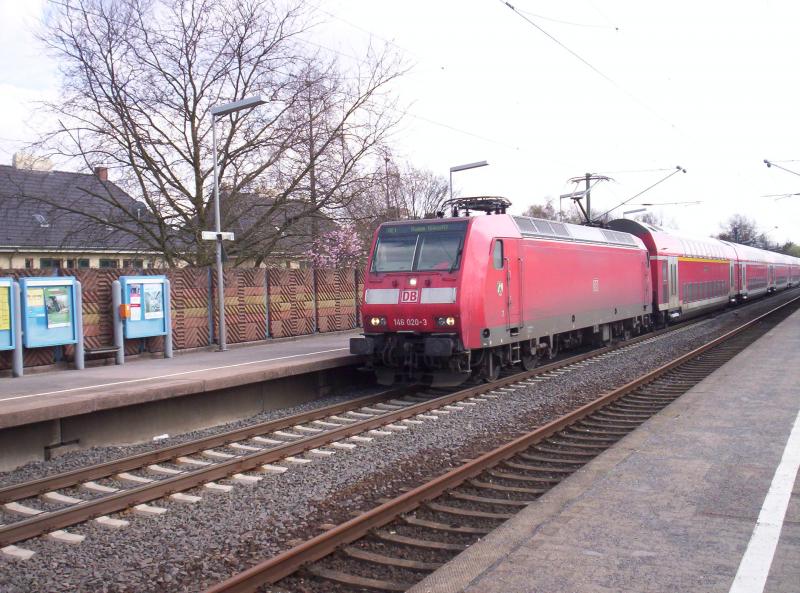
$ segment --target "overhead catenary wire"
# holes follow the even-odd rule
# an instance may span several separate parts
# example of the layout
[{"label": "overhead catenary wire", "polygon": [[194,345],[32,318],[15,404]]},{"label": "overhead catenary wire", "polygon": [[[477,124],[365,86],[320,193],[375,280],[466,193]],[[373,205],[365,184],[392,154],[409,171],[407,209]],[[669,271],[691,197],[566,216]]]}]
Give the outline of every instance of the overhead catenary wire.
[{"label": "overhead catenary wire", "polygon": [[800,176],[800,173],[787,168],[780,165],[775,161],[767,160],[769,159],[764,159],[763,161],[768,168],[775,167],[784,171],[790,173],[794,175]]},{"label": "overhead catenary wire", "polygon": [[675,129],[678,129],[675,125],[640,99],[575,51],[562,42],[544,29],[506,0],[499,0],[500,3],[504,5],[559,46],[581,62],[590,69],[646,110],[663,122]]},{"label": "overhead catenary wire", "polygon": [[632,203],[628,205],[647,206],[653,206],[651,207],[674,205],[694,205],[701,204],[704,202],[701,200],[694,201],[682,201],[670,202],[648,203]]},{"label": "overhead catenary wire", "polygon": [[619,27],[610,24],[606,25],[583,23],[553,18],[520,9],[517,9],[520,13],[528,15],[532,17],[560,24],[579,27],[589,28],[612,29],[619,32]]},{"label": "overhead catenary wire", "polygon": [[607,210],[597,217],[596,220],[602,220],[603,217],[620,207],[629,203],[646,192],[671,178],[673,176],[680,172],[686,173],[686,169],[680,166],[676,166],[675,170],[666,176],[617,205]]},{"label": "overhead catenary wire", "polygon": [[640,169],[625,170],[613,171],[600,171],[596,174],[605,175],[628,174],[634,174],[672,171],[673,170],[672,166],[667,168],[662,168]]}]

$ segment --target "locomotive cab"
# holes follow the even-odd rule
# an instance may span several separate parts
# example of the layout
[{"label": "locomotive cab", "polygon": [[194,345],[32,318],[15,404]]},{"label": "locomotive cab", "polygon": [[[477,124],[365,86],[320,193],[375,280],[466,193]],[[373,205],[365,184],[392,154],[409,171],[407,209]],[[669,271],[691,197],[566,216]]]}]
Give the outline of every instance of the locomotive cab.
[{"label": "locomotive cab", "polygon": [[463,255],[465,250],[470,219],[434,219],[430,220],[388,223],[381,226],[377,231],[365,279],[364,302],[362,309],[364,337],[351,339],[350,347],[351,353],[369,356],[379,383],[384,384],[425,382],[436,385],[452,385],[462,383],[470,374],[468,358],[459,355],[465,351],[461,333],[461,317],[459,313],[459,294]]}]

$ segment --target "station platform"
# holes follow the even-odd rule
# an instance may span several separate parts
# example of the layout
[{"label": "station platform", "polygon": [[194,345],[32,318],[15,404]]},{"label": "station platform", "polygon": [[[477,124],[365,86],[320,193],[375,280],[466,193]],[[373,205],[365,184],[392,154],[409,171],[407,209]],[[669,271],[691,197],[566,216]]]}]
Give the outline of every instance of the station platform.
[{"label": "station platform", "polygon": [[800,451],[800,313],[795,313],[671,405],[476,544],[411,589],[409,593],[663,593],[669,591],[716,593],[797,593],[800,589],[800,486],[797,473]]},{"label": "station platform", "polygon": [[[127,361],[122,365],[88,367],[83,370],[57,370],[0,380],[0,467],[13,466],[9,449],[2,446],[10,439],[29,439],[30,435],[11,434],[10,428],[38,426],[35,440],[54,445],[82,439],[82,446],[112,442],[115,433],[124,442],[134,441],[140,430],[131,424],[147,423],[153,433],[190,430],[284,405],[290,405],[310,399],[320,383],[319,374],[357,365],[361,357],[349,354],[349,339],[360,332],[350,331],[278,340],[252,345],[237,345],[224,352],[209,350],[176,353],[173,359],[141,358]],[[84,418],[88,415],[101,418],[106,423],[105,436],[98,434],[88,439],[84,429],[73,429],[74,435],[60,422],[70,418]],[[111,413],[124,409],[144,410],[150,404],[148,413],[120,422],[108,422]],[[317,374],[307,389],[289,386],[287,381]],[[214,410],[219,393],[224,393],[227,406]],[[188,413],[185,409],[186,395],[196,409]],[[282,386],[265,393],[263,387],[267,383]],[[152,404],[173,403],[170,409]],[[126,426],[131,426],[130,435],[124,436]],[[214,401],[209,401],[208,394],[215,394]],[[179,398],[185,405],[174,405]],[[187,417],[197,415],[196,421]],[[165,416],[173,416],[171,423]]]}]

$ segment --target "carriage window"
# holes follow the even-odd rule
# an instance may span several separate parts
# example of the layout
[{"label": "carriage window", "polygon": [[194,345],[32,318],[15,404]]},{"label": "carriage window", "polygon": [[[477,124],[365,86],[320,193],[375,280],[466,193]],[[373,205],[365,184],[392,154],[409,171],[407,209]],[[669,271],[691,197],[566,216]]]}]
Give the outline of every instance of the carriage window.
[{"label": "carriage window", "polygon": [[493,262],[494,268],[498,270],[503,269],[504,258],[503,253],[503,240],[497,240],[494,245],[493,254]]}]

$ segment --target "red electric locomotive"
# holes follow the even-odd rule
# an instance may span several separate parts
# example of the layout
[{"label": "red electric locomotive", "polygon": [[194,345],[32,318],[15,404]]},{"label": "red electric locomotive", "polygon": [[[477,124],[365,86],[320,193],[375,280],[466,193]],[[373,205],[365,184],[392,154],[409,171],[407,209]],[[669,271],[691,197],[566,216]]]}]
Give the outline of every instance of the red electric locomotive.
[{"label": "red electric locomotive", "polygon": [[[531,369],[539,359],[553,357],[559,349],[591,341],[601,342],[638,332],[650,325],[653,298],[649,253],[640,239],[628,233],[504,214],[508,202],[500,198],[466,198],[455,201],[453,217],[382,224],[376,232],[365,278],[363,308],[364,337],[351,339],[350,352],[366,356],[380,383],[423,382],[435,385],[457,385],[473,374],[493,381],[501,367],[517,363]],[[482,211],[489,215],[458,217],[459,209]]]}]

